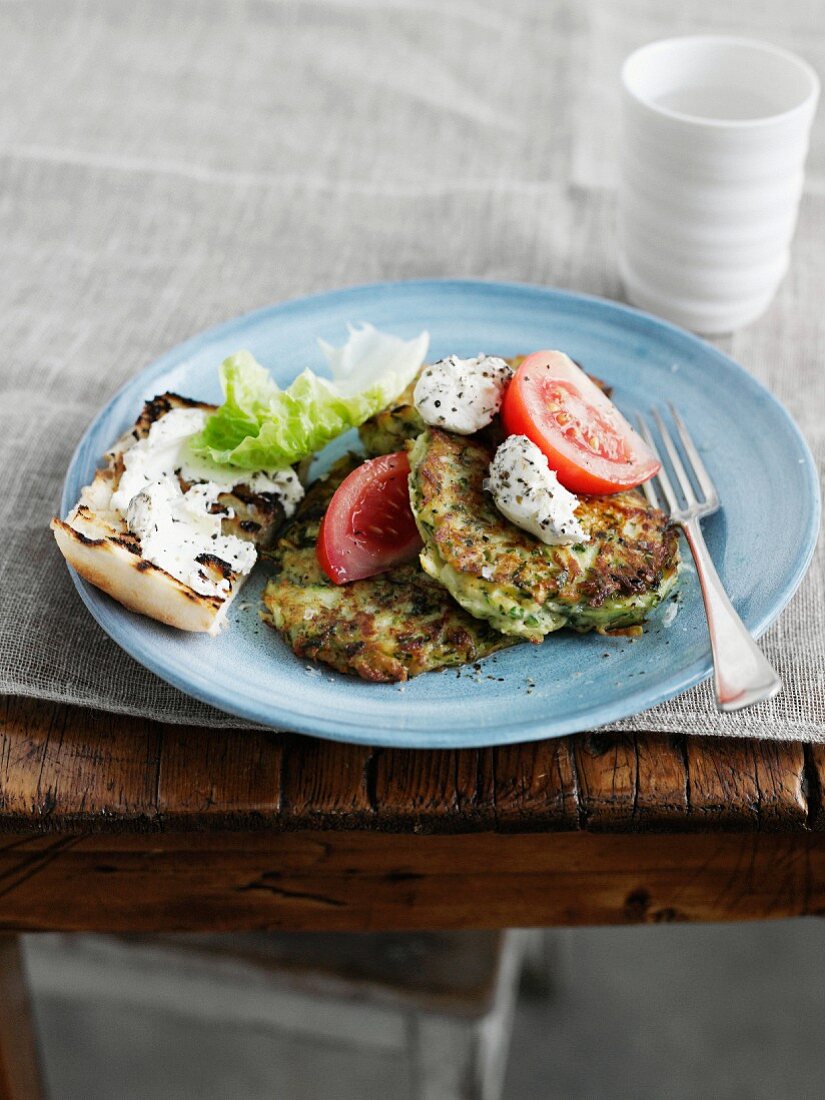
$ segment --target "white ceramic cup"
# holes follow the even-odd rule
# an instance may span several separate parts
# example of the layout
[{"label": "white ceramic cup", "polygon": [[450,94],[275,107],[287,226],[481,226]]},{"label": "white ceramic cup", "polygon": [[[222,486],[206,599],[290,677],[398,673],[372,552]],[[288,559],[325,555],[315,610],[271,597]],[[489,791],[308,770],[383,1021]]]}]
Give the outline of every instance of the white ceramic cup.
[{"label": "white ceramic cup", "polygon": [[642,47],[627,58],[622,69],[621,180],[619,194],[619,264],[626,295],[633,304],[708,336],[731,331],[752,321],[766,309],[786,271],[801,196],[810,129],[819,96],[819,80],[810,65],[792,53],[762,42],[726,36],[691,36],[658,41]]}]

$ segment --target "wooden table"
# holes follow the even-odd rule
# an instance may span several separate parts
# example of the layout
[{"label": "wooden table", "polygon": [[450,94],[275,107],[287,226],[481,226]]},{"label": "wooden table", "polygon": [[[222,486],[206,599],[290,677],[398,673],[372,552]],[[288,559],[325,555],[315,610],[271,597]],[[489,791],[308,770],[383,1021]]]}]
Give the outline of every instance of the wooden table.
[{"label": "wooden table", "polygon": [[[284,734],[185,728],[23,699],[0,700],[0,929],[12,934],[24,930],[135,932],[282,930],[413,930],[766,918],[825,913],[825,746],[661,735],[584,733],[566,738],[493,749],[440,751],[370,749]],[[36,1095],[18,1086],[32,1080],[33,1046],[26,1038],[25,993],[11,934],[0,959],[0,1008],[17,1001],[15,1013],[0,1012],[0,1099]]]}]

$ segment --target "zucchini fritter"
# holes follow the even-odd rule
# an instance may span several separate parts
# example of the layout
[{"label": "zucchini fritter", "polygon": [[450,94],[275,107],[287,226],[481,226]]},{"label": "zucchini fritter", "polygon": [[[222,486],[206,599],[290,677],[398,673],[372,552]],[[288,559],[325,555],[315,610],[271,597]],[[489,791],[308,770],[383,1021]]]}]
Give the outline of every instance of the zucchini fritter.
[{"label": "zucchini fritter", "polygon": [[413,394],[417,378],[402,392],[393,405],[379,412],[359,426],[358,433],[366,452],[369,457],[398,452],[404,449],[407,440],[415,439],[426,427],[413,402]]},{"label": "zucchini fritter", "polygon": [[493,451],[477,438],[463,438],[432,428],[419,436],[410,454],[412,507],[425,545],[420,558],[424,570],[442,583],[465,609],[504,633],[539,643],[546,634],[568,625],[578,631],[606,632],[636,625],[667,595],[676,579],[678,568],[678,537],[661,511],[650,508],[636,491],[607,496],[583,496],[575,513],[590,540],[573,546],[547,546],[503,518],[483,486]]},{"label": "zucchini fritter", "polygon": [[352,455],[337,462],[327,479],[314,484],[270,556],[278,571],[268,583],[263,594],[263,619],[281,632],[298,657],[321,660],[341,672],[356,674],[370,681],[403,681],[425,671],[471,663],[518,641],[465,612],[439,583],[426,575],[417,562],[403,564],[372,578],[337,586],[328,579],[317,564],[315,547],[320,521],[337,486],[360,461]]}]

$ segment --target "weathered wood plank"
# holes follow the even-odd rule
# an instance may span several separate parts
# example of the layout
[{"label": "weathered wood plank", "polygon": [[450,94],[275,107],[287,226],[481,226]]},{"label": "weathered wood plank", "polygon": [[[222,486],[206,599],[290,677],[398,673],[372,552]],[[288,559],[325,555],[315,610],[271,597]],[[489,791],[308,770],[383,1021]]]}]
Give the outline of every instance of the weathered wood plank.
[{"label": "weathered wood plank", "polygon": [[825,913],[825,835],[769,833],[671,834],[558,833],[554,835],[486,833],[455,835],[398,835],[338,830],[332,832],[229,834],[162,834],[29,839],[0,849],[0,929],[89,931],[372,930],[481,928],[701,920],[735,920]]},{"label": "weathered wood plank", "polygon": [[825,831],[825,744],[808,744],[804,746],[805,752],[805,791],[809,812],[809,827],[814,830]]},{"label": "weathered wood plank", "polygon": [[576,739],[574,750],[579,786],[579,798],[583,820],[587,828],[595,829],[631,828],[635,816],[638,776],[638,764],[634,734],[597,732],[582,735]]},{"label": "weathered wood plank", "polygon": [[674,735],[597,733],[579,735],[575,740],[575,756],[579,780],[581,810],[585,827],[594,830],[677,830],[690,827],[687,785],[687,772],[682,739]]},{"label": "weathered wood plank", "polygon": [[821,795],[822,749],[798,744],[649,735],[591,733],[555,740],[481,750],[443,751],[375,750],[291,735],[185,728],[32,700],[0,698],[0,831],[65,832],[80,828],[98,831],[353,828],[393,831],[467,832],[495,828],[503,831],[612,830],[796,830],[825,827]]},{"label": "weathered wood plank", "polygon": [[19,937],[12,934],[0,934],[0,1100],[39,1100],[44,1095],[40,1072],[35,1031]]},{"label": "weathered wood plank", "polygon": [[324,828],[367,826],[374,815],[370,792],[370,768],[374,750],[366,747],[299,737],[284,737],[283,742],[284,761],[282,773],[282,818],[303,828],[313,822]]},{"label": "weathered wood plank", "polygon": [[281,777],[283,742],[281,735],[250,731],[229,731],[164,725],[156,794],[150,801],[150,808],[158,812],[165,827],[198,829],[209,827],[212,820],[224,823],[232,819],[251,828],[279,814],[281,806]]},{"label": "weathered wood plank", "polygon": [[495,805],[496,819],[499,828],[520,831],[557,829],[566,830],[579,828],[580,822],[579,792],[573,750],[574,738],[561,739],[500,747],[493,750]]},{"label": "weathered wood plank", "polygon": [[475,750],[450,750],[410,751],[386,749],[377,754],[375,764],[375,805],[380,823],[388,829],[401,828],[434,831],[462,828],[472,830],[491,826],[494,814],[489,766],[489,755]]},{"label": "weathered wood plank", "polygon": [[759,798],[753,756],[749,742],[738,740],[714,740],[714,744],[705,744],[706,739],[687,739],[686,749],[691,811],[701,828],[707,821],[724,828],[756,829],[758,825],[757,805]]},{"label": "weathered wood plank", "polygon": [[688,776],[685,755],[684,738],[678,735],[637,734],[635,738],[637,765],[637,780],[635,820],[638,827],[649,829],[689,827]]},{"label": "weathered wood plank", "polygon": [[161,726],[142,719],[90,711],[29,699],[0,696],[0,828],[63,828],[95,818],[147,828],[154,819]]},{"label": "weathered wood plank", "polygon": [[804,744],[791,742],[767,742],[749,741],[755,764],[755,776],[759,797],[757,807],[761,828],[775,830],[802,829],[807,827],[809,812],[806,791],[806,766]]},{"label": "weathered wood plank", "polygon": [[796,743],[698,737],[685,739],[690,797],[690,811],[698,827],[787,830],[806,829],[808,810],[805,792],[805,759],[803,746]]}]

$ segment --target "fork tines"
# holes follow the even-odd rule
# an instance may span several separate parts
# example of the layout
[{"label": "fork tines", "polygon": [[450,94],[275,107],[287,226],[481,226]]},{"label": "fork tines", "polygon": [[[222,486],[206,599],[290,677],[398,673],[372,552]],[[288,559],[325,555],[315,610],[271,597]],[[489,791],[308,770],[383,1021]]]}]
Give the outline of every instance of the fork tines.
[{"label": "fork tines", "polygon": [[[654,483],[658,487],[665,509],[674,521],[685,522],[692,518],[708,515],[719,507],[718,495],[697,448],[678,412],[672,404],[668,402],[668,408],[682,445],[683,459],[671,433],[658,409],[652,408],[651,413],[669,463],[664,462],[648,424],[640,414],[637,418],[640,433],[661,464],[660,473],[642,486],[648,503],[653,507],[662,507]],[[677,495],[670,473],[681,491],[681,500]],[[697,496],[694,485],[698,488],[701,497]],[[691,471],[689,475],[685,462]]]}]

